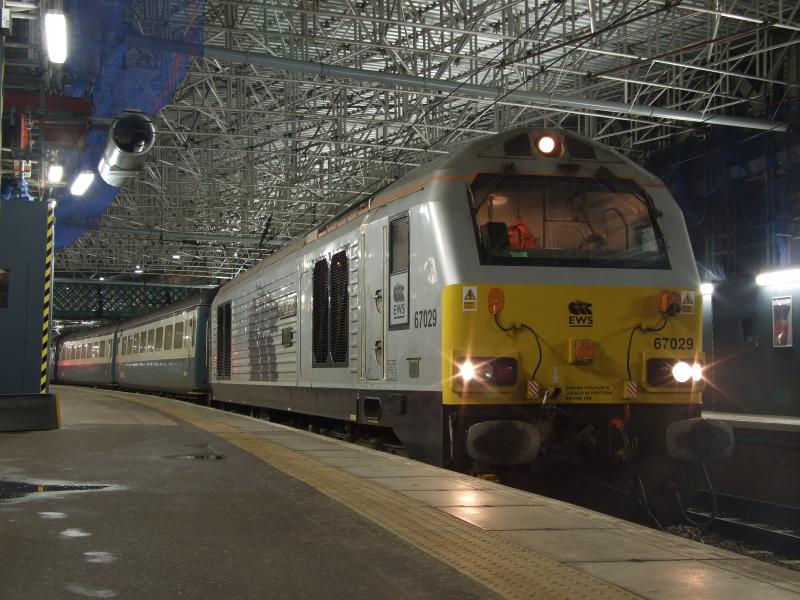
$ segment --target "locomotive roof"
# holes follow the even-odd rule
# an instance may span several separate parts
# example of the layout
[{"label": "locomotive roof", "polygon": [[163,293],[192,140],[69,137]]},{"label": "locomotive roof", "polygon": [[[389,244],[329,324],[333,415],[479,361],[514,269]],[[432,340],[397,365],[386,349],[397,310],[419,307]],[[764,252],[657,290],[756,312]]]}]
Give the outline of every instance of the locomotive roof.
[{"label": "locomotive roof", "polygon": [[[568,148],[572,140],[586,148],[591,147],[598,161],[623,162],[630,166],[635,166],[643,175],[646,171],[622,155],[600,143],[570,131],[556,128],[526,127],[518,127],[504,132],[490,134],[466,143],[447,154],[413,169],[381,190],[349,207],[305,236],[298,238],[277,252],[267,257],[244,273],[224,284],[220,289],[224,290],[229,286],[236,285],[248,279],[279,260],[301,249],[306,245],[377,207],[391,202],[405,195],[404,190],[413,191],[414,186],[430,179],[435,173],[446,176],[467,177],[475,173],[465,170],[465,165],[471,165],[474,159],[485,156],[489,160],[504,159],[503,143],[523,135],[534,136],[538,134],[554,133],[566,138]],[[523,158],[532,159],[537,158],[536,153]],[[572,160],[568,155],[559,160]],[[489,152],[494,148],[500,149],[496,152]],[[511,154],[510,158],[521,158]]]}]

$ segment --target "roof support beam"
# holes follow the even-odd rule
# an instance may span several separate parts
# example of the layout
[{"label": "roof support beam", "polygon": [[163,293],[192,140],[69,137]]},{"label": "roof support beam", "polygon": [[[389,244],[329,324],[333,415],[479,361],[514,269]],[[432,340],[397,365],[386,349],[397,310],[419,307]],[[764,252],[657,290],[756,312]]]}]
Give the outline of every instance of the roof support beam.
[{"label": "roof support beam", "polygon": [[551,106],[642,116],[705,124],[784,132],[789,128],[786,124],[766,120],[695,112],[650,106],[520,90],[506,92],[499,88],[407,75],[335,66],[272,56],[267,54],[230,50],[215,46],[197,44],[130,33],[127,40],[129,44],[136,47],[151,48],[243,64],[249,64],[320,77],[333,77],[387,84],[413,89],[424,89],[481,98],[498,99],[502,98]]}]

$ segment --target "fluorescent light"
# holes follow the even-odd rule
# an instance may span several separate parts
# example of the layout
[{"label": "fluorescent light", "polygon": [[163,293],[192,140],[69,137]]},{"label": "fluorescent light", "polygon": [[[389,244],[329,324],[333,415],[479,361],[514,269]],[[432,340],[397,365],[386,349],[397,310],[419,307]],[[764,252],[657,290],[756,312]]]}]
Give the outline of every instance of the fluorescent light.
[{"label": "fluorescent light", "polygon": [[762,286],[766,286],[778,284],[783,284],[800,282],[800,269],[794,268],[796,269],[789,269],[762,273],[757,276],[755,280],[757,285]]},{"label": "fluorescent light", "polygon": [[51,164],[48,169],[47,179],[49,183],[60,183],[62,179],[63,175],[63,166],[56,164]]},{"label": "fluorescent light", "polygon": [[83,195],[91,185],[95,177],[93,172],[89,171],[81,171],[73,182],[70,188],[71,194],[78,196]]},{"label": "fluorescent light", "polygon": [[66,20],[64,15],[60,13],[48,12],[45,16],[45,39],[48,56],[50,61],[54,63],[60,64],[64,63],[67,57],[67,33]]},{"label": "fluorescent light", "polygon": [[136,268],[134,271],[135,274],[142,274],[143,272],[143,270],[139,268]]},{"label": "fluorescent light", "polygon": [[700,287],[700,291],[703,296],[709,296],[713,294],[714,288],[714,284],[709,282],[704,282],[706,283],[701,283]]},{"label": "fluorescent light", "polygon": [[100,282],[101,281],[103,281],[106,279],[103,277],[99,277]]},{"label": "fluorescent light", "polygon": [[173,256],[172,254],[172,259],[173,259],[177,260],[180,259],[180,255],[178,254],[174,254]]}]

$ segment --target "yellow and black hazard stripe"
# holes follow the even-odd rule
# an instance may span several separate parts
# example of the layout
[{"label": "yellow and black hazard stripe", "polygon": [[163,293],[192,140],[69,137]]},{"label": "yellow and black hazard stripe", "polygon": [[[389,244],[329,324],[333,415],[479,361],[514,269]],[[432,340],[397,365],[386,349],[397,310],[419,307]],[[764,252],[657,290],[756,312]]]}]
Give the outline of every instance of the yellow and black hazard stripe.
[{"label": "yellow and black hazard stripe", "polygon": [[48,393],[48,370],[49,336],[51,313],[52,285],[54,242],[54,208],[48,206],[47,221],[45,271],[42,332],[41,365],[40,394]]}]

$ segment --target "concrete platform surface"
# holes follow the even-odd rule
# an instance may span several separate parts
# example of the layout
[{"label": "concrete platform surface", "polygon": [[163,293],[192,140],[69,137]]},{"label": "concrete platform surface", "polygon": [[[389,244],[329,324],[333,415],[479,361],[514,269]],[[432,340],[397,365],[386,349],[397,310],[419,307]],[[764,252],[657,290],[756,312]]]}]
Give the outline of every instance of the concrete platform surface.
[{"label": "concrete platform surface", "polygon": [[282,426],[168,399],[128,393],[61,387],[62,430],[0,434],[0,599],[106,598],[587,598],[800,598],[800,574],[598,514],[571,505]]}]

